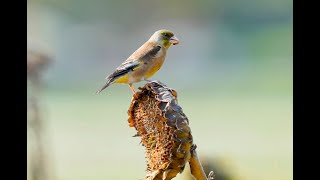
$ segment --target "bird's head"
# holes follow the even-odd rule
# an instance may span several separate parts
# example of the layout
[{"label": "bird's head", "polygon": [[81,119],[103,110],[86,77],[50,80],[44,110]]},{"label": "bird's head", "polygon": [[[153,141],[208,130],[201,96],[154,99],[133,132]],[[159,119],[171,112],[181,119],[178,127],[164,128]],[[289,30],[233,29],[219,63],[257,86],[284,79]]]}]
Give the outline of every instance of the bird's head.
[{"label": "bird's head", "polygon": [[171,44],[175,45],[179,44],[179,39],[174,35],[172,31],[163,29],[157,31],[151,36],[149,40],[154,41],[159,44],[161,44],[167,49],[169,48]]}]

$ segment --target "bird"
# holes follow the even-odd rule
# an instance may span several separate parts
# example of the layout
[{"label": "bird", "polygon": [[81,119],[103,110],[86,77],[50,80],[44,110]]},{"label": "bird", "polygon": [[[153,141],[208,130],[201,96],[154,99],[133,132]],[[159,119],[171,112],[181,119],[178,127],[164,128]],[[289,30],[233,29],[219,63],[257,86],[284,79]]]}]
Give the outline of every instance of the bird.
[{"label": "bird", "polygon": [[115,70],[115,71],[106,77],[106,83],[95,93],[98,94],[112,84],[117,83],[126,84],[130,87],[134,94],[136,94],[136,92],[132,85],[133,84],[144,80],[149,81],[148,79],[156,73],[160,69],[164,62],[166,57],[167,52],[170,46],[179,44],[179,40],[172,31],[166,29],[162,29],[153,33],[153,35],[139,48],[134,52],[119,66]]}]

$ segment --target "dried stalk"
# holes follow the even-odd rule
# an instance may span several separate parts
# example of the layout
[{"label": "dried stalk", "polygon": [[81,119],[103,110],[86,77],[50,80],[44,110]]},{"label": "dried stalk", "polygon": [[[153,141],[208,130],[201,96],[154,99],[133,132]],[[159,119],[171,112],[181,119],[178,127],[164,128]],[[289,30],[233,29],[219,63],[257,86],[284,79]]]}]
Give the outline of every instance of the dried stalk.
[{"label": "dried stalk", "polygon": [[204,171],[200,161],[197,154],[196,149],[196,145],[194,145],[191,149],[191,157],[189,162],[190,168],[191,173],[196,180],[214,180],[214,175],[212,170],[207,177]]},{"label": "dried stalk", "polygon": [[48,170],[47,165],[48,167],[47,161],[44,144],[44,121],[41,116],[40,112],[41,112],[39,104],[40,100],[41,92],[41,71],[46,67],[48,63],[48,59],[44,55],[35,53],[30,51],[29,50],[27,60],[27,81],[29,86],[28,91],[30,91],[29,95],[27,112],[30,114],[27,120],[30,134],[32,135],[30,139],[32,143],[30,155],[30,178],[33,180],[49,180]]}]

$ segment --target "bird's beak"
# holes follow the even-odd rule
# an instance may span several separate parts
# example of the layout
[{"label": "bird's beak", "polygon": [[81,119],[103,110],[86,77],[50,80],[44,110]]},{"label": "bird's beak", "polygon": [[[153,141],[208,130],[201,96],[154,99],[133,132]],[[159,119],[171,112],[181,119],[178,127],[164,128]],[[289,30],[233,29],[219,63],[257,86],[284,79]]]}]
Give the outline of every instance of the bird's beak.
[{"label": "bird's beak", "polygon": [[179,39],[175,36],[174,36],[170,38],[169,42],[170,42],[174,45],[179,44]]}]

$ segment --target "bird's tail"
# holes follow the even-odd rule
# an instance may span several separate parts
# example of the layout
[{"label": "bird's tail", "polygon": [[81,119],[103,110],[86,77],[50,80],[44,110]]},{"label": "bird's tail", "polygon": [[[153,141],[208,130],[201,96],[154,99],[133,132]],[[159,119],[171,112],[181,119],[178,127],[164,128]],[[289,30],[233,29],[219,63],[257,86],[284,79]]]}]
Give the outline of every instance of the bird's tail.
[{"label": "bird's tail", "polygon": [[107,81],[103,87],[95,93],[98,94],[105,89],[110,85],[112,84],[113,80],[111,79],[107,79]]}]

